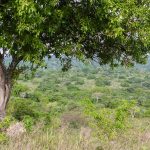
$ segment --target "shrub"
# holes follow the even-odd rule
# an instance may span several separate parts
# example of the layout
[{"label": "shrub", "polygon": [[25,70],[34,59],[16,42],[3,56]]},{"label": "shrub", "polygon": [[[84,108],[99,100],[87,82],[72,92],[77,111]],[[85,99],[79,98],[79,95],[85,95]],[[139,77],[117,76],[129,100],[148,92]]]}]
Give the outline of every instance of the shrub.
[{"label": "shrub", "polygon": [[111,99],[112,100],[107,99],[109,100],[104,100],[104,102],[103,102],[105,105],[105,107],[110,108],[112,109],[117,108],[120,103],[120,100],[113,99],[115,100]]},{"label": "shrub", "polygon": [[85,74],[89,73],[90,69],[88,67],[84,67],[82,70],[82,72],[86,73]]},{"label": "shrub", "polygon": [[47,98],[49,102],[61,101],[63,98],[62,93],[58,92],[53,92],[50,96],[49,94],[49,98],[48,96]]},{"label": "shrub", "polygon": [[75,91],[80,89],[76,86],[72,84],[71,84],[67,86],[67,89],[70,90],[75,90]]},{"label": "shrub", "polygon": [[134,93],[135,91],[135,89],[131,87],[127,88],[126,91],[130,93]]},{"label": "shrub", "polygon": [[62,81],[61,80],[56,78],[55,80],[55,84],[60,84]]},{"label": "shrub", "polygon": [[96,78],[95,75],[91,74],[87,76],[87,79],[95,79]]},{"label": "shrub", "polygon": [[78,85],[83,85],[84,83],[84,79],[79,79],[74,83]]},{"label": "shrub", "polygon": [[21,84],[16,84],[13,89],[12,91],[12,95],[15,96],[19,97],[22,92],[25,92],[29,89],[27,87]]},{"label": "shrub", "polygon": [[120,74],[119,79],[126,79],[126,76],[122,75],[121,76]]},{"label": "shrub", "polygon": [[27,115],[26,114],[23,118],[23,120],[22,120],[27,131],[31,131],[33,126],[35,122],[33,118],[31,116]]},{"label": "shrub", "polygon": [[89,100],[83,103],[85,108],[85,114],[86,114],[91,117],[92,120],[91,120],[90,124],[96,129],[96,133],[101,140],[110,139],[114,138],[120,131],[124,131],[128,126],[128,120],[131,116],[132,111],[135,106],[135,101],[121,101],[117,108],[115,109],[111,109],[105,108],[97,109],[95,105],[90,101]]},{"label": "shrub", "polygon": [[146,110],[146,112],[144,114],[145,117],[150,117],[150,109]]},{"label": "shrub", "polygon": [[51,114],[47,113],[48,114],[44,114],[44,125],[48,125],[48,127],[51,123],[52,119],[51,118]]},{"label": "shrub", "polygon": [[9,127],[11,123],[12,119],[10,116],[6,116],[2,122],[0,122],[0,131],[7,129]]},{"label": "shrub", "polygon": [[28,98],[36,102],[40,102],[40,98],[39,98],[42,94],[40,92],[36,92],[34,93],[28,93]]},{"label": "shrub", "polygon": [[96,84],[95,82],[96,86],[110,86],[111,84],[111,82],[107,80],[101,79],[97,79],[95,80]]},{"label": "shrub", "polygon": [[125,82],[120,84],[122,85],[120,86],[125,87],[129,87],[130,85],[130,84]]},{"label": "shrub", "polygon": [[77,103],[77,102],[72,101],[68,103],[67,108],[69,111],[73,110],[79,107]]},{"label": "shrub", "polygon": [[13,113],[12,111],[12,116],[18,120],[20,121],[23,120],[24,116],[28,115],[29,116],[34,118],[38,118],[38,114],[34,107],[35,107],[31,100],[19,100],[21,99],[15,101],[14,106],[15,107]]},{"label": "shrub", "polygon": [[145,82],[141,85],[147,88],[150,88],[150,83],[149,82]]},{"label": "shrub", "polygon": [[141,83],[143,80],[139,78],[136,77],[132,77],[128,79],[128,82],[131,83]]}]

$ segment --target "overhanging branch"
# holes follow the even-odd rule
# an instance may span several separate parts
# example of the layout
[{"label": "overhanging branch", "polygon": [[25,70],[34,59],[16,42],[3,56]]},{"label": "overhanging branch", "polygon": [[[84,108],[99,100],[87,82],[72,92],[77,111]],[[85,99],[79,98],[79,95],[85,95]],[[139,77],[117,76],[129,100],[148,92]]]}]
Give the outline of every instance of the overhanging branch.
[{"label": "overhanging branch", "polygon": [[7,74],[10,80],[11,79],[12,79],[15,73],[16,68],[18,64],[19,64],[22,59],[22,57],[18,57],[14,56],[13,55],[12,60],[9,66],[8,65]]}]

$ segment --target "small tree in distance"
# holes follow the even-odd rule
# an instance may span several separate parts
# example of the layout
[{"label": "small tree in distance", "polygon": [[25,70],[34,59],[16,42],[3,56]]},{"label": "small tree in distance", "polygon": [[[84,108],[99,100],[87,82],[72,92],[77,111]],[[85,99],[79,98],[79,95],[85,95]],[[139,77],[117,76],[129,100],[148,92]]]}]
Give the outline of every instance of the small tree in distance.
[{"label": "small tree in distance", "polygon": [[[80,59],[89,58],[92,60],[96,59],[101,65],[108,64],[112,66],[123,65],[132,65],[136,62],[141,63],[145,63],[149,52],[150,42],[150,0],[69,0],[0,0],[0,119],[4,118],[6,107],[10,97],[11,89],[14,80],[17,79],[18,75],[28,67],[25,62],[33,64],[39,67],[41,66],[44,58],[53,55],[62,60],[64,60],[63,56],[69,59],[64,61],[64,69],[67,69],[70,65],[71,56]],[[6,61],[9,57],[11,63],[7,64]]]}]

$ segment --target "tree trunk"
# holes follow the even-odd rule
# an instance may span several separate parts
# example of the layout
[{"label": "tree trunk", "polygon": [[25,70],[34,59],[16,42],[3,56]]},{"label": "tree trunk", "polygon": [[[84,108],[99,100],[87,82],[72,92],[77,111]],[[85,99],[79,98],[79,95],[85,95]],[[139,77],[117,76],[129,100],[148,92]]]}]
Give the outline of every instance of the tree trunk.
[{"label": "tree trunk", "polygon": [[2,66],[0,64],[0,121],[4,119],[5,115],[6,106],[10,97],[10,92],[11,90],[10,83],[4,70]]}]

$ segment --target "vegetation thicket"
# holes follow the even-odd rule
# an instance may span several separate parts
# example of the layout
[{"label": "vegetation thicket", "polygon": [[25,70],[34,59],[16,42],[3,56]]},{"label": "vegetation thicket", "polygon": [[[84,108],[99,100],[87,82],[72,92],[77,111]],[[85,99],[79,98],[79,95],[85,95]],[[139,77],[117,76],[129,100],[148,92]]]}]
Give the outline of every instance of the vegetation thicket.
[{"label": "vegetation thicket", "polygon": [[[150,25],[149,27],[150,17],[149,0],[126,0],[122,1],[112,0],[40,0],[36,1],[30,0],[1,0],[0,3],[0,115],[1,121],[5,116],[5,112],[9,99],[14,80],[19,77],[17,76],[28,68],[33,71],[40,66],[44,66],[43,60],[47,56],[48,58],[53,55],[60,59],[63,64],[63,69],[64,71],[71,67],[72,58],[75,57],[81,60],[88,58],[98,62],[100,64],[108,64],[113,67],[119,65],[132,65],[136,62],[141,63],[145,63],[148,56],[150,45]],[[102,84],[111,84],[106,81]]]},{"label": "vegetation thicket", "polygon": [[[56,68],[50,69],[44,71],[38,70],[34,76],[29,76],[25,78],[26,74],[21,74],[12,92],[12,96],[9,105],[8,103],[7,115],[3,122],[0,125],[1,134],[0,138],[2,149],[8,149],[14,147],[19,147],[19,143],[21,148],[26,149],[28,144],[31,149],[58,149],[60,148],[69,150],[71,148],[81,150],[87,147],[88,150],[97,148],[110,149],[137,149],[137,143],[138,145],[138,149],[149,149],[150,144],[148,135],[150,132],[150,89],[144,83],[150,84],[150,77],[149,66],[140,66],[138,65],[134,68],[130,68],[126,69],[122,67],[112,70],[107,66],[103,67],[87,65],[83,65],[77,62],[76,61],[73,68],[67,72],[62,72],[60,67],[56,66]],[[11,125],[18,121],[23,123],[26,129],[26,133],[22,136],[18,138],[22,140],[21,144],[16,138],[9,138],[6,131]],[[54,64],[57,60],[52,59],[48,65]],[[37,143],[40,147],[35,147]],[[38,137],[40,133],[41,138]],[[40,140],[40,143],[36,142]]]}]

